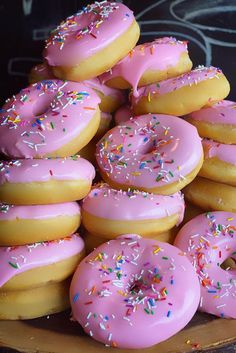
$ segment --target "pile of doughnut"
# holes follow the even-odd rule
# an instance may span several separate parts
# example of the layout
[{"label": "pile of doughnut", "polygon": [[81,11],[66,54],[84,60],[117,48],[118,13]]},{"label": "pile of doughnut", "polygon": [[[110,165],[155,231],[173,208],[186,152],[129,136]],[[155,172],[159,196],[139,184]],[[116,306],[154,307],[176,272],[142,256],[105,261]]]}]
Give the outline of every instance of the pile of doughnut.
[{"label": "pile of doughnut", "polygon": [[[236,275],[233,269],[236,258],[236,206],[234,198],[236,182],[234,147],[235,142],[236,103],[225,100],[230,90],[229,83],[221,70],[212,66],[192,68],[187,43],[171,37],[159,38],[150,43],[137,44],[140,34],[139,27],[131,10],[121,3],[102,1],[90,4],[61,23],[49,36],[43,52],[44,62],[32,69],[29,78],[31,84],[6,101],[0,112],[0,152],[3,156],[0,165],[0,319],[8,320],[36,318],[72,308],[72,316],[92,338],[112,347],[127,348],[145,348],[165,340],[184,328],[198,310],[225,318],[236,318]],[[184,194],[188,202],[185,209]]]}]

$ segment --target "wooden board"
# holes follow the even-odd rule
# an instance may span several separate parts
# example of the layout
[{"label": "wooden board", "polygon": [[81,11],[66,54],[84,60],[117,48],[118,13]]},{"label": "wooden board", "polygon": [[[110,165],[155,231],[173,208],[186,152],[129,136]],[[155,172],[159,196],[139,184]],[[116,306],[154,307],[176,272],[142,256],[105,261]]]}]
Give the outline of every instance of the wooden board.
[{"label": "wooden board", "polygon": [[[59,314],[34,320],[22,321],[0,321],[0,347],[6,347],[14,349],[18,352],[37,353],[41,352],[46,353],[103,353],[108,352],[108,348],[86,336],[79,325],[69,320],[69,312]],[[236,320],[229,320],[216,318],[212,316],[204,314],[196,314],[195,316],[186,328],[168,340],[153,347],[139,351],[143,353],[188,353],[211,349],[219,347],[226,347],[221,349],[216,349],[217,353],[235,352],[233,342],[236,342]],[[124,350],[112,349],[111,352],[119,352],[126,353],[135,351],[129,350]],[[2,348],[0,352],[12,352]]]}]

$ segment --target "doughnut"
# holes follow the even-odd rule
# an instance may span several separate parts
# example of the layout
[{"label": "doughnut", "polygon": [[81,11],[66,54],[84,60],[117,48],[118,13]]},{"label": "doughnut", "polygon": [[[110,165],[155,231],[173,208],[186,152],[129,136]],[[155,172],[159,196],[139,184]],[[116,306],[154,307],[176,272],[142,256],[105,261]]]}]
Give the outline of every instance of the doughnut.
[{"label": "doughnut", "polygon": [[3,292],[0,289],[0,320],[23,320],[36,318],[49,315],[60,312],[64,311],[70,307],[69,294],[70,280],[67,280],[60,282],[46,285],[42,287],[34,288],[28,290],[24,290]]},{"label": "doughnut", "polygon": [[223,100],[215,104],[210,107],[206,107],[190,114],[185,119],[192,124],[197,127],[200,136],[212,139],[219,142],[226,144],[236,144],[236,102]]},{"label": "doughnut", "polygon": [[117,125],[119,125],[128,120],[132,117],[131,107],[127,104],[122,106],[115,112],[114,117],[116,126]]},{"label": "doughnut", "polygon": [[54,240],[62,238],[75,232],[78,228],[80,224],[80,206],[75,202],[69,202],[67,203],[46,205],[20,206],[0,204],[0,246],[11,246],[24,245],[37,242]]},{"label": "doughnut", "polygon": [[81,237],[75,234],[61,239],[48,242],[40,242],[21,246],[5,247],[0,247],[0,262],[1,266],[0,289],[1,292],[31,289],[49,284],[50,283],[59,282],[63,281],[72,275],[77,265],[84,255],[84,243]]},{"label": "doughnut", "polygon": [[40,159],[36,160],[30,159],[23,159],[7,161],[0,161],[0,200],[5,203],[17,205],[33,205],[69,202],[82,199],[87,195],[91,188],[92,181],[95,176],[95,170],[92,164],[86,160],[75,155],[74,157],[61,159]]},{"label": "doughnut", "polygon": [[98,2],[96,2],[85,7],[77,13],[69,17],[58,26],[52,33],[47,41],[43,55],[56,77],[76,81],[81,81],[93,78],[105,72],[115,65],[120,60],[129,53],[129,52],[136,44],[139,38],[140,30],[138,25],[131,10],[123,4],[119,3],[106,1]]},{"label": "doughnut", "polygon": [[[85,244],[86,254],[88,254],[94,250],[96,248],[102,244],[109,241],[107,238],[99,237],[88,232],[85,232],[85,234],[83,238]],[[154,235],[153,234],[151,238],[159,241],[168,243],[173,244],[175,237],[178,232],[178,227],[174,227],[174,228],[160,234]]]},{"label": "doughnut", "polygon": [[187,42],[178,41],[176,38],[171,37],[157,38],[152,42],[141,44],[132,49],[129,54],[113,67],[109,72],[105,73],[101,76],[102,82],[111,87],[123,89],[133,88],[134,94],[135,96],[137,93],[137,87],[145,86],[159,81],[178,76],[186,72],[190,71],[192,67],[192,63],[188,55]]},{"label": "doughnut", "polygon": [[236,293],[235,289],[236,277],[235,271],[224,269],[221,266],[226,259],[236,259],[235,253],[236,243],[235,233],[236,227],[236,213],[226,212],[214,211],[200,215],[189,222],[180,230],[175,241],[175,246],[179,247],[186,255],[194,267],[199,279],[201,287],[201,296],[199,310],[205,312],[224,318],[232,318],[236,319],[236,314],[235,297]]},{"label": "doughnut", "polygon": [[214,181],[201,177],[196,177],[183,191],[185,196],[188,201],[206,211],[213,210],[223,211],[236,212],[236,187]]},{"label": "doughnut", "polygon": [[149,114],[136,117],[112,129],[97,143],[96,156],[101,175],[106,182],[116,189],[122,189],[127,190],[131,188],[137,189],[156,194],[170,195],[180,190],[186,185],[194,179],[202,165],[203,159],[203,152],[200,138],[195,128],[184,120],[176,117],[164,115],[154,115]]},{"label": "doughnut", "polygon": [[181,193],[177,193],[173,195],[167,196],[150,194],[146,192],[129,190],[125,191],[112,189],[108,184],[99,184],[93,188],[81,204],[82,223],[88,232],[99,237],[110,239],[114,238],[121,234],[126,234],[131,231],[137,232],[144,237],[151,237],[169,230],[182,222],[185,208],[183,197]]},{"label": "doughnut", "polygon": [[112,88],[107,86],[101,82],[99,78],[92,78],[94,79],[84,81],[83,83],[95,91],[100,98],[101,102],[99,106],[102,112],[111,113],[112,113],[116,110],[123,104],[124,104],[126,100],[126,96],[125,92],[118,89]]},{"label": "doughnut", "polygon": [[169,244],[160,242],[156,240],[140,238],[133,234],[128,234],[101,245],[84,259],[78,267],[73,277],[70,291],[70,295],[73,317],[92,338],[109,346],[130,349],[128,348],[139,349],[151,346],[167,339],[183,328],[191,319],[195,313],[199,304],[200,292],[200,287],[198,279],[193,267],[187,257],[180,254],[180,250]]},{"label": "doughnut", "polygon": [[0,152],[9,157],[16,158],[34,158],[57,157],[66,157],[75,154],[90,141],[97,131],[100,121],[100,113],[98,105],[100,103],[100,99],[94,91],[85,85],[74,82],[66,82],[58,80],[46,80],[34,84],[20,91],[17,95],[6,101],[0,113]]},{"label": "doughnut", "polygon": [[230,88],[229,83],[220,69],[213,67],[205,67],[201,66],[196,69],[175,78],[171,78],[145,87],[139,88],[137,93],[137,97],[132,96],[132,104],[135,115],[139,115],[149,113],[160,113],[181,116],[200,109],[205,106],[216,102],[225,98],[229,93]]},{"label": "doughnut", "polygon": [[29,83],[31,84],[44,80],[54,79],[55,77],[52,72],[51,68],[48,66],[46,62],[44,62],[33,67],[31,70],[29,74]]},{"label": "doughnut", "polygon": [[232,145],[219,143],[208,139],[203,139],[202,143],[204,151],[204,162],[202,167],[199,173],[200,176],[207,178],[211,180],[227,184],[234,186],[236,186],[236,145]]}]

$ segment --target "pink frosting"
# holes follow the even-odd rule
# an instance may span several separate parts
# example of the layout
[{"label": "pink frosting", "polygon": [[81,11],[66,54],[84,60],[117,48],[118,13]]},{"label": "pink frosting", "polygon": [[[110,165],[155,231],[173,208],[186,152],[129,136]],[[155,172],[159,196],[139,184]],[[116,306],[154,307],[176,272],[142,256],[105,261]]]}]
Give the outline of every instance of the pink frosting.
[{"label": "pink frosting", "polygon": [[225,100],[223,100],[219,102],[210,107],[201,109],[188,115],[188,117],[197,121],[208,122],[206,123],[217,124],[236,125],[236,102]]},{"label": "pink frosting", "polygon": [[93,338],[110,346],[122,348],[143,348],[151,346],[169,338],[184,327],[191,319],[195,313],[199,302],[200,292],[199,283],[193,268],[187,258],[181,255],[179,249],[169,244],[150,239],[140,238],[136,235],[127,234],[101,245],[84,259],[78,267],[71,284],[70,294],[73,316],[82,326],[85,332]]},{"label": "pink frosting", "polygon": [[71,216],[80,215],[80,208],[77,202],[69,202],[65,203],[46,205],[39,205],[21,206],[17,206],[5,204],[0,204],[0,221],[11,220],[25,219],[42,220],[50,218],[58,217],[63,216]]},{"label": "pink frosting", "polygon": [[82,82],[90,88],[101,92],[104,96],[109,96],[115,99],[120,101],[121,105],[122,104],[126,101],[126,95],[124,91],[118,89],[112,88],[109,87],[102,83],[99,77],[88,80]]},{"label": "pink frosting", "polygon": [[46,242],[35,243],[30,245],[19,246],[9,247],[0,247],[0,266],[1,270],[0,283],[0,287],[1,287],[10,280],[10,279],[19,274],[25,272],[34,268],[41,267],[56,263],[66,259],[80,253],[84,248],[84,242],[81,237],[74,234],[63,239]]},{"label": "pink frosting", "polygon": [[34,84],[20,91],[17,95],[6,101],[0,113],[0,152],[8,156],[15,158],[33,158],[37,156],[43,156],[48,153],[53,152],[70,142],[77,137],[79,138],[80,134],[87,126],[93,118],[99,103],[100,99],[94,91],[83,84],[74,82],[57,80],[46,80]]},{"label": "pink frosting", "polygon": [[201,140],[194,126],[181,119],[174,116],[164,115],[156,115],[149,114],[133,118],[121,125],[113,128],[101,139],[97,145],[96,155],[98,164],[102,171],[108,173],[111,180],[123,185],[131,185],[135,187],[152,188],[170,184],[183,178],[191,172],[198,165],[203,154]]},{"label": "pink frosting", "polygon": [[216,157],[220,160],[233,165],[236,165],[236,145],[231,145],[219,143],[211,140],[205,139],[203,139],[202,143],[205,148],[205,159],[210,158]]},{"label": "pink frosting", "polygon": [[86,160],[77,156],[73,157],[60,159],[39,159],[35,160],[31,159],[26,159],[7,161],[0,161],[0,185],[6,183],[19,183],[42,182],[46,182],[52,180],[72,180],[89,179],[90,182],[95,176],[95,170],[92,164]]},{"label": "pink frosting", "polygon": [[82,207],[85,211],[97,217],[109,219],[130,221],[134,220],[155,219],[163,218],[178,213],[179,217],[178,223],[181,223],[183,219],[185,206],[183,197],[181,193],[176,193],[170,196],[156,195],[139,191],[127,191],[127,192],[110,188],[108,184],[102,184],[95,186],[84,200],[83,199]]},{"label": "pink frosting", "polygon": [[116,125],[118,125],[130,119],[131,116],[132,118],[131,107],[128,105],[123,105],[115,112],[115,116],[114,117]]},{"label": "pink frosting", "polygon": [[42,63],[33,67],[30,72],[30,75],[35,75],[42,78],[39,80],[46,80],[55,78],[54,74],[53,74],[51,69],[46,63]]},{"label": "pink frosting", "polygon": [[108,72],[101,76],[103,82],[107,82],[111,79],[118,77],[122,77],[124,79],[130,84],[133,89],[133,92],[136,97],[138,84],[143,74],[147,71],[155,70],[162,71],[166,70],[178,64],[181,55],[188,52],[187,47],[187,42],[178,41],[174,38],[170,37],[165,37],[163,38],[159,38],[149,43],[145,43],[137,46],[123,59],[117,64]]},{"label": "pink frosting", "polygon": [[212,66],[210,67],[199,66],[195,69],[189,72],[179,76],[175,78],[171,78],[166,80],[161,81],[158,83],[152,84],[138,89],[138,92],[136,98],[133,94],[132,99],[132,104],[137,104],[140,99],[144,96],[151,96],[155,94],[162,95],[166,94],[181,88],[185,86],[189,86],[196,85],[201,82],[206,80],[215,78],[222,74],[221,70]]},{"label": "pink frosting", "polygon": [[174,244],[185,252],[192,263],[199,278],[201,285],[201,297],[199,310],[223,317],[236,319],[236,308],[235,304],[236,292],[236,274],[235,270],[224,270],[219,266],[228,258],[236,259],[236,239],[235,235],[236,225],[236,214],[228,212],[215,211],[200,215],[193,219],[184,226],[178,234]]},{"label": "pink frosting", "polygon": [[53,31],[46,44],[44,55],[50,66],[66,66],[77,65],[85,59],[95,54],[109,45],[126,31],[131,25],[134,20],[133,12],[123,4],[114,2],[103,1],[101,2],[96,2],[83,8],[81,11],[69,17],[64,21]]}]

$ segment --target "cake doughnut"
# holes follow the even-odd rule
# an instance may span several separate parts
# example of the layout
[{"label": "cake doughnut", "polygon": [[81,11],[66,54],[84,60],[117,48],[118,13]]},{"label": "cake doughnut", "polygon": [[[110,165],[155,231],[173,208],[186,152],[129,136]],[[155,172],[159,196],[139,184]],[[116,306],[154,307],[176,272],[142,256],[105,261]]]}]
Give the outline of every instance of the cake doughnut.
[{"label": "cake doughnut", "polygon": [[52,72],[51,68],[48,66],[46,62],[44,62],[42,63],[37,65],[32,68],[29,74],[29,83],[31,84],[44,80],[54,79],[55,77]]},{"label": "cake doughnut", "polygon": [[96,340],[112,347],[140,349],[151,346],[167,339],[183,328],[191,319],[195,313],[199,304],[200,292],[200,287],[198,279],[193,267],[187,257],[180,254],[180,250],[169,244],[160,242],[156,240],[140,238],[133,234],[127,234],[101,245],[83,260],[78,267],[73,277],[70,292],[70,299],[72,308],[73,318],[78,321],[86,333]]},{"label": "cake doughnut", "polygon": [[[35,303],[39,304],[37,290],[42,290],[43,296],[47,295],[47,287],[53,284],[60,283],[59,289],[62,290],[64,286],[63,282],[72,275],[84,255],[84,242],[80,237],[74,234],[63,239],[46,242],[35,243],[30,245],[7,247],[0,247],[0,262],[1,266],[0,289],[0,319],[7,319],[30,318],[35,317]],[[45,308],[49,307],[41,302],[41,307],[36,310],[38,316],[46,315]],[[35,289],[36,296],[25,303],[24,294],[29,297],[29,293]],[[65,299],[61,298],[61,302],[65,304]],[[50,309],[53,311],[54,306]]]},{"label": "cake doughnut", "polygon": [[177,193],[173,195],[167,196],[150,194],[146,192],[136,191],[131,190],[125,191],[112,189],[108,184],[99,184],[94,187],[83,201],[81,206],[82,222],[87,231],[99,237],[110,239],[114,238],[121,234],[126,234],[132,231],[137,232],[144,237],[152,237],[167,231],[182,222],[185,208],[183,197],[181,193]]},{"label": "cake doughnut", "polygon": [[133,116],[131,108],[128,104],[122,106],[115,112],[114,117],[116,126],[117,125],[119,125],[128,120]]},{"label": "cake doughnut", "polygon": [[40,159],[36,160],[30,159],[23,159],[7,161],[0,161],[0,200],[5,203],[17,205],[40,205],[69,202],[82,199],[87,195],[91,188],[92,181],[95,176],[95,170],[92,164],[86,160],[75,155],[74,157],[61,159]]},{"label": "cake doughnut", "polygon": [[0,152],[9,157],[16,158],[34,158],[57,157],[67,157],[75,154],[91,140],[97,131],[100,121],[100,111],[98,106],[100,99],[94,91],[83,84],[72,82],[57,80],[46,80],[34,84],[20,91],[17,95],[6,101],[0,113]]},{"label": "cake doughnut", "polygon": [[203,139],[202,143],[204,151],[204,162],[202,167],[199,173],[200,176],[207,178],[211,180],[223,183],[234,186],[236,186],[236,145],[232,145],[219,143],[208,139]]},{"label": "cake doughnut", "polygon": [[200,136],[212,139],[219,142],[226,144],[236,144],[236,102],[226,100],[222,100],[215,104],[210,107],[206,107],[190,114],[186,118],[190,123],[197,127]]},{"label": "cake doughnut", "polygon": [[198,135],[196,128],[182,119],[172,116],[164,115],[154,115],[149,114],[136,117],[108,131],[106,135],[101,139],[97,145],[96,154],[97,162],[103,179],[114,188],[126,190],[133,188],[156,194],[170,195],[180,190],[194,179],[202,165],[203,159],[203,152],[200,138]]},{"label": "cake doughnut", "polygon": [[83,82],[86,85],[90,88],[94,90],[100,98],[101,102],[99,106],[102,112],[108,113],[112,113],[116,110],[123,104],[125,103],[126,99],[126,94],[124,91],[117,89],[109,87],[102,83],[100,79],[98,77],[90,80],[87,80]]},{"label": "cake doughnut", "polygon": [[236,319],[236,312],[235,301],[236,289],[235,291],[236,275],[235,270],[223,270],[222,265],[226,259],[236,259],[235,253],[236,243],[235,233],[236,227],[236,213],[215,211],[202,214],[188,222],[179,232],[175,241],[175,246],[179,247],[184,252],[191,262],[194,267],[199,279],[201,286],[201,296],[199,310],[205,312],[224,318],[232,318]]},{"label": "cake doughnut", "polygon": [[236,212],[236,187],[218,182],[214,181],[201,177],[197,177],[183,190],[186,200],[195,205],[206,211],[213,210],[223,211]]},{"label": "cake doughnut", "polygon": [[157,38],[152,42],[141,44],[132,49],[129,54],[114,66],[109,72],[105,73],[101,76],[102,81],[111,87],[122,89],[132,88],[135,96],[137,93],[137,87],[145,86],[157,82],[167,79],[171,77],[175,77],[191,70],[192,66],[192,63],[188,55],[187,42],[178,41],[176,38],[171,37]]},{"label": "cake doughnut", "polygon": [[172,78],[144,87],[138,89],[137,97],[132,96],[132,104],[135,115],[150,113],[160,113],[181,116],[197,110],[207,105],[210,105],[225,98],[229,93],[230,88],[229,83],[220,69],[213,67],[203,67],[201,66],[196,69],[175,78]]},{"label": "cake doughnut", "polygon": [[136,44],[139,38],[140,30],[132,11],[122,3],[111,2],[107,1],[97,2],[97,1],[92,4],[88,5],[77,13],[69,17],[58,26],[52,33],[46,43],[44,53],[44,57],[51,68],[55,76],[62,79],[66,79],[74,81],[81,81],[93,78],[103,73],[111,68],[131,50]]},{"label": "cake doughnut", "polygon": [[75,202],[66,202],[68,203],[46,205],[18,206],[4,204],[0,204],[0,246],[15,246],[24,245],[37,242],[54,240],[63,238],[75,232],[78,228],[80,224],[80,206]]},{"label": "cake doughnut", "polygon": [[[85,244],[86,254],[88,254],[102,244],[109,241],[108,239],[103,237],[99,237],[88,232],[85,232],[83,239]],[[150,238],[158,241],[165,242],[171,244],[173,244],[177,233],[178,233],[179,227],[175,227],[167,231],[160,234],[154,235]]]}]

